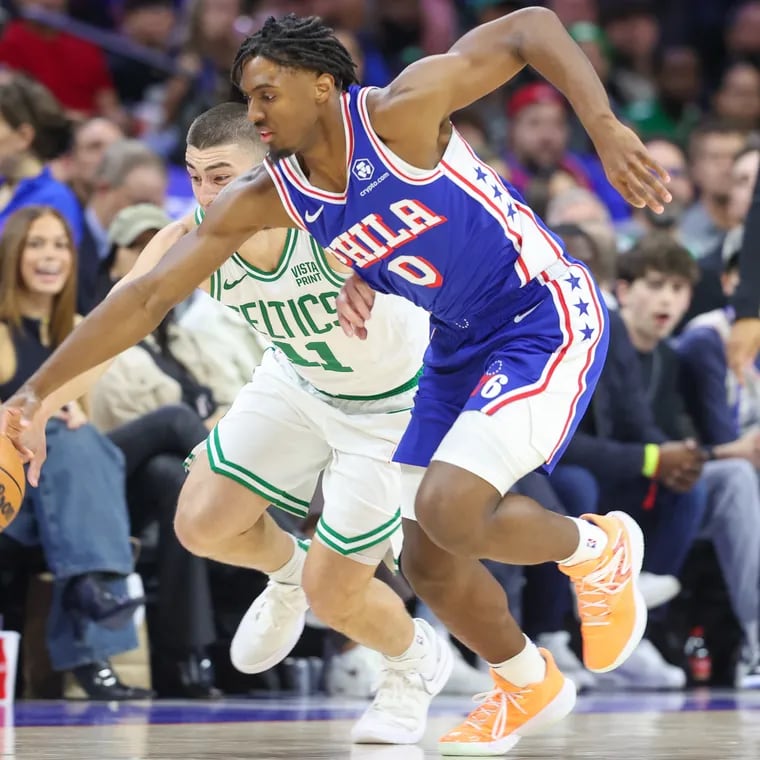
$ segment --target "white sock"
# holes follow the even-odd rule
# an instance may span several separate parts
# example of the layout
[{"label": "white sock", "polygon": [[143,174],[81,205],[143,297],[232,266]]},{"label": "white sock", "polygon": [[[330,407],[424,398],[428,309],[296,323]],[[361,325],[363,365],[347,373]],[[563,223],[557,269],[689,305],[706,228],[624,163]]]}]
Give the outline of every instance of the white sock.
[{"label": "white sock", "polygon": [[501,663],[491,665],[492,669],[499,675],[511,684],[520,687],[543,681],[546,675],[546,663],[535,644],[526,636],[524,636],[526,644],[523,650],[513,657]]},{"label": "white sock", "polygon": [[579,532],[579,541],[578,546],[572,555],[568,558],[560,562],[559,564],[570,566],[578,564],[601,557],[608,543],[608,537],[604,530],[587,520],[577,518],[567,517],[576,524]]},{"label": "white sock", "polygon": [[301,546],[294,536],[288,534],[294,545],[294,550],[290,559],[279,569],[269,574],[270,578],[278,583],[289,585],[301,585],[304,565],[306,557],[306,552]]},{"label": "white sock", "polygon": [[[414,635],[410,645],[401,655],[394,657],[387,657],[387,660],[398,663],[410,660],[422,660],[431,650],[431,636],[436,635],[426,622],[420,619],[414,619]],[[435,669],[436,663],[435,658],[430,658],[430,664],[431,670]]]}]

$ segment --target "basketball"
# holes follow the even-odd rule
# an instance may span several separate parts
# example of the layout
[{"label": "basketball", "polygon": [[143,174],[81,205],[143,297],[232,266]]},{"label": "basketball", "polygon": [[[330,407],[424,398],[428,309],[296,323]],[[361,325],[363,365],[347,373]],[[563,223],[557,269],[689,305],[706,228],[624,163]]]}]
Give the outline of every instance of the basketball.
[{"label": "basketball", "polygon": [[24,496],[26,479],[22,461],[17,451],[9,438],[4,435],[0,435],[0,533],[11,523],[17,514]]}]

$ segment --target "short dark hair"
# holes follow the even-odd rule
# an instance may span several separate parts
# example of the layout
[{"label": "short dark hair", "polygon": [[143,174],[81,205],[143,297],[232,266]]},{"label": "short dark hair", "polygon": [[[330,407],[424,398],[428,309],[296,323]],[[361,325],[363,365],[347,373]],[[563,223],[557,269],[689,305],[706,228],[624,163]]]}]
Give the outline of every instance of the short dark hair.
[{"label": "short dark hair", "polygon": [[700,273],[699,266],[688,250],[669,234],[659,231],[655,231],[644,236],[636,242],[632,248],[618,257],[617,268],[617,278],[629,283],[642,279],[651,271],[657,272],[668,276],[683,277],[693,286],[699,279]]},{"label": "short dark hair", "polygon": [[254,124],[247,119],[247,107],[242,103],[228,102],[215,106],[196,117],[189,128],[186,139],[187,145],[201,150],[232,144],[257,148],[263,157],[266,153],[266,149]]},{"label": "short dark hair", "polygon": [[704,120],[693,129],[689,137],[688,150],[690,159],[693,159],[694,155],[700,144],[707,136],[718,135],[745,134],[746,130],[741,127],[731,120],[710,117]]},{"label": "short dark hair", "polygon": [[333,78],[337,89],[346,90],[352,84],[357,83],[355,64],[346,48],[337,38],[332,29],[317,16],[299,17],[291,13],[279,19],[270,16],[258,31],[244,40],[239,49],[232,68],[231,77],[234,84],[239,85],[245,63],[253,57],[261,56],[280,66],[330,74]]},{"label": "short dark hair", "polygon": [[31,126],[34,131],[34,137],[30,148],[37,158],[45,162],[61,155],[70,147],[72,136],[72,125],[59,102],[45,86],[24,74],[14,72],[10,77],[0,82],[0,115],[12,129],[17,129],[24,124]]}]

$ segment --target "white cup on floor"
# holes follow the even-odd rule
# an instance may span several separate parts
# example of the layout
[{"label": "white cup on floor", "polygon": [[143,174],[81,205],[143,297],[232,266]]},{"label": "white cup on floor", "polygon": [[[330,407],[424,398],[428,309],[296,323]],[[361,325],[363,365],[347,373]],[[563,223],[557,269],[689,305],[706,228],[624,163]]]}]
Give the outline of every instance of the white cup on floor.
[{"label": "white cup on floor", "polygon": [[14,700],[16,683],[16,676],[20,638],[20,633],[13,631],[0,630],[0,705],[12,704]]}]

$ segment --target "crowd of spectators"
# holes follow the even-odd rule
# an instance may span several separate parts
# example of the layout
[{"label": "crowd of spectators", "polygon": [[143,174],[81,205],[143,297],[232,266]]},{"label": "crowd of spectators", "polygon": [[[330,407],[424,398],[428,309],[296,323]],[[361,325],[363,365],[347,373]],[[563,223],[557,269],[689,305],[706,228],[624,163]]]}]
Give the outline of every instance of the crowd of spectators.
[{"label": "crowd of spectators", "polygon": [[[760,688],[760,368],[737,379],[727,367],[725,345],[733,317],[728,300],[738,284],[738,253],[760,161],[760,0],[546,0],[596,67],[618,116],[635,129],[671,177],[672,202],[661,216],[629,207],[607,180],[593,147],[562,94],[527,70],[505,87],[451,118],[478,154],[505,177],[594,274],[611,309],[612,335],[608,360],[588,412],[553,475],[531,474],[516,486],[550,508],[571,515],[622,508],[640,521],[648,544],[642,579],[651,617],[647,635],[626,665],[611,674],[591,675],[577,657],[578,633],[567,579],[554,568],[491,568],[510,594],[529,635],[549,649],[581,688],[682,688],[705,676],[690,665],[688,647],[698,637],[713,656],[712,682],[742,688]],[[409,62],[447,49],[466,29],[532,3],[509,0],[17,0],[0,4],[0,399],[9,397],[127,271],[156,232],[195,205],[184,157],[186,131],[194,118],[217,103],[242,100],[230,84],[229,69],[239,45],[269,14],[319,14],[332,24],[355,60],[362,84],[383,86]],[[123,683],[109,658],[137,646],[134,609],[147,604],[154,687],[159,694],[209,698],[225,691],[292,684],[284,669],[248,681],[230,672],[226,654],[232,630],[265,578],[197,558],[181,547],[171,525],[184,475],[182,462],[229,405],[260,357],[260,343],[240,324],[198,294],[171,314],[149,339],[120,357],[87,399],[63,408],[48,428],[49,455],[39,488],[30,488],[19,518],[0,537],[0,589],[29,567],[17,557],[37,546],[39,565],[53,576],[45,645],[54,671],[72,673],[89,697],[118,699],[146,696],[147,691]],[[376,676],[378,657],[315,626],[308,628],[295,656],[327,660],[320,686],[334,693],[367,695]],[[465,650],[454,690],[480,691],[482,666]],[[277,513],[276,518],[306,537],[310,527]],[[145,595],[128,582],[136,570]],[[10,621],[15,613],[10,602],[0,607]]]}]

